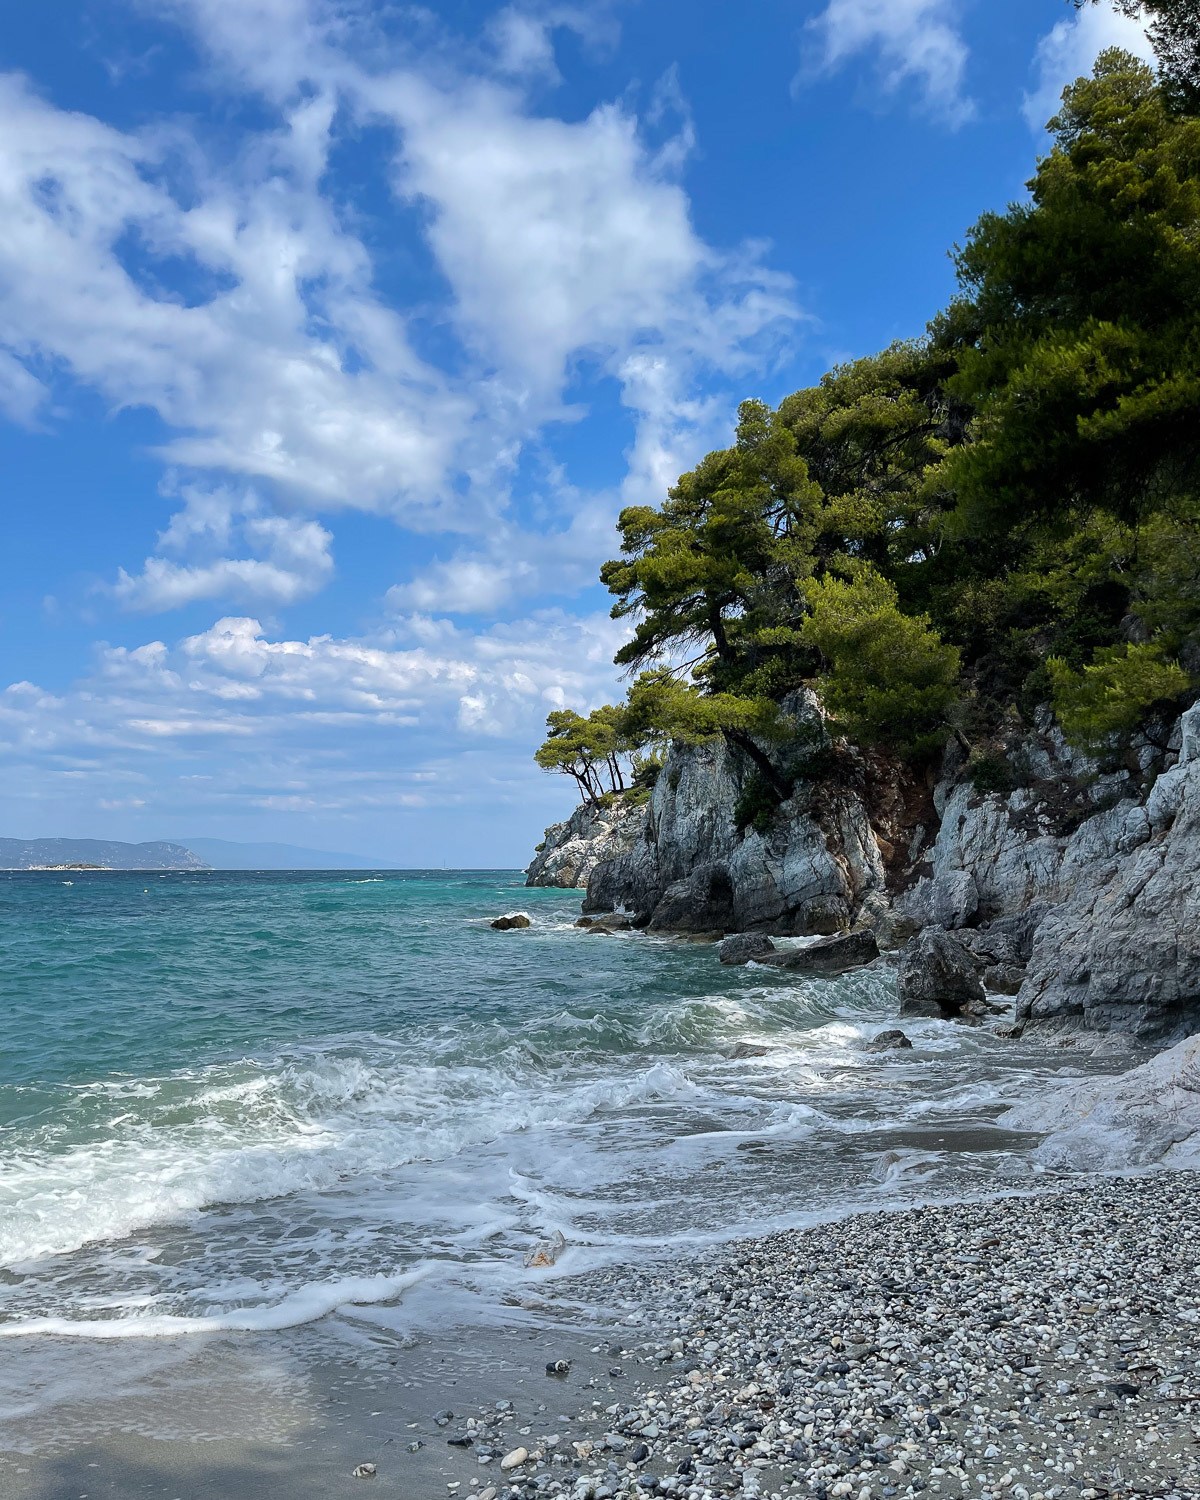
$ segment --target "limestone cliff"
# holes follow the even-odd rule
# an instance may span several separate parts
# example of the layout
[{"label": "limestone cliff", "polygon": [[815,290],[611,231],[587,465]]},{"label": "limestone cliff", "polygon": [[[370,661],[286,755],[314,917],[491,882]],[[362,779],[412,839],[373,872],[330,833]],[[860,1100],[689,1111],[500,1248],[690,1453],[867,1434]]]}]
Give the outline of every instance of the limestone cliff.
[{"label": "limestone cliff", "polygon": [[759,828],[738,826],[737,809],[750,773],[722,743],[673,749],[656,784],[641,834],[626,852],[597,865],[588,886],[585,911],[627,909],[652,929],[694,932],[760,930],[783,934],[834,933],[883,910],[886,872],[861,796],[852,788],[805,783]]},{"label": "limestone cliff", "polygon": [[527,887],[585,888],[597,864],[618,857],[632,847],[642,834],[647,816],[647,805],[619,797],[608,804],[583,803],[566,821],[550,826],[525,873]]},{"label": "limestone cliff", "polygon": [[1158,1041],[1200,1029],[1200,708],[1199,704],[1185,714],[1164,746],[1144,741],[1128,768],[1107,774],[1068,748],[1048,719],[1012,755],[1024,783],[1010,793],[980,792],[953,746],[938,784],[921,792],[849,749],[815,777],[798,777],[790,800],[749,820],[745,796],[754,771],[722,743],[672,749],[648,805],[614,821],[583,810],[548,834],[547,846],[530,870],[531,883],[587,884],[585,911],[628,911],[636,924],[664,932],[815,934],[870,925],[886,946],[912,939],[901,967],[922,964],[920,934],[933,928],[949,933],[968,985],[974,972],[988,994],[1015,994],[1018,1024],[1125,1031]]}]

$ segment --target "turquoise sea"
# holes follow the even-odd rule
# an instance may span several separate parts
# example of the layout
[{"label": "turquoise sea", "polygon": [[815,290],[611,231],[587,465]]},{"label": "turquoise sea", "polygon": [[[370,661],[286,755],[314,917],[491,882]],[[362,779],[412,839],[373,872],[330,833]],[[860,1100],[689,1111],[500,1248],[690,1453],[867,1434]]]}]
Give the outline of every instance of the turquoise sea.
[{"label": "turquoise sea", "polygon": [[[496,1317],[529,1275],[522,1262],[536,1243],[561,1234],[567,1245],[555,1272],[935,1194],[969,1194],[1037,1179],[1036,1141],[995,1127],[1005,1104],[1088,1065],[1060,1049],[1007,1042],[987,1032],[932,1022],[907,1024],[914,1050],[873,1056],[861,1044],[895,1019],[894,977],[884,964],[829,982],[795,980],[774,970],[721,968],[712,947],[637,935],[594,937],[575,927],[580,893],[523,889],[515,872],[190,874],[20,873],[0,877],[0,1336],[0,1398],[17,1402],[41,1349],[71,1338],[149,1339],[227,1329],[261,1335],[317,1321],[371,1319],[394,1328],[434,1317]],[[531,930],[496,933],[487,920],[513,908],[531,913]]]}]

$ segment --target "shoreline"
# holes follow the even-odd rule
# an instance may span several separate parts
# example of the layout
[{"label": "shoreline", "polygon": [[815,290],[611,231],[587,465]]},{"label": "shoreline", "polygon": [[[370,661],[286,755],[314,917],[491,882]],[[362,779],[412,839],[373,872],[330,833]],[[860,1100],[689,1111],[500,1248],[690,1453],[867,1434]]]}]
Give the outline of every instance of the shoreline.
[{"label": "shoreline", "polygon": [[[159,1438],[131,1432],[41,1457],[0,1449],[0,1489],[13,1500],[146,1496],[365,1495],[523,1500],[550,1495],[608,1500],[657,1495],[683,1500],[812,1495],[830,1500],[952,1495],[998,1500],[1194,1495],[1200,1488],[1200,1296],[1191,1241],[1199,1173],[1089,1178],[1048,1191],[871,1212],[638,1267],[618,1266],[540,1281],[513,1327],[449,1330],[409,1350],[312,1364],[288,1429],[263,1442],[244,1436],[255,1414],[238,1411],[240,1438]],[[616,1307],[619,1321],[605,1332],[580,1320],[581,1301]],[[262,1361],[273,1346],[240,1340],[241,1357]],[[197,1341],[197,1357],[218,1359],[222,1341]],[[373,1490],[351,1472],[361,1462],[374,1463]],[[529,1456],[503,1471],[502,1460],[522,1448]],[[571,1365],[563,1376],[545,1373],[557,1359]]]}]

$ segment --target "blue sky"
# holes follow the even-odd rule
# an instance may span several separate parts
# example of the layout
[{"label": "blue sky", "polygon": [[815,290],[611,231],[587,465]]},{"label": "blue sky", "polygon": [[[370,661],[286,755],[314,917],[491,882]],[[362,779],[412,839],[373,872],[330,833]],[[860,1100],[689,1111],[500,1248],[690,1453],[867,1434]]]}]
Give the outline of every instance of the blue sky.
[{"label": "blue sky", "polygon": [[1021,195],[1059,89],[1113,42],[1147,52],[1140,28],[1100,7],[1078,14],[1062,0],[780,0],[417,6],[337,0],[61,0],[49,9],[9,8],[0,37],[0,440],[5,588],[0,599],[0,832],[13,836],[276,839],[422,865],[515,865],[572,801],[569,786],[531,765],[550,708],[601,703],[621,691],[610,659],[622,636],[595,581],[621,504],[659,501],[674,475],[728,439],[738,399],[779,399],[836,363],[917,333],[953,290],[948,250],[980,213]]}]

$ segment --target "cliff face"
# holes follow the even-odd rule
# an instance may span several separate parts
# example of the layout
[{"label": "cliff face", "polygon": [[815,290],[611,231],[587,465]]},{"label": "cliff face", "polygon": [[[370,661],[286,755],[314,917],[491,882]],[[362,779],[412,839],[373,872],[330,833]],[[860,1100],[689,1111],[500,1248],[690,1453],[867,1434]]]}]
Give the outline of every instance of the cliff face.
[{"label": "cliff face", "polygon": [[547,827],[543,842],[525,872],[527,887],[585,888],[597,864],[617,858],[633,846],[642,835],[648,810],[646,804],[637,805],[618,799],[609,806],[581,805],[567,821]]},{"label": "cliff face", "polygon": [[[829,933],[870,925],[886,945],[935,929],[949,933],[964,970],[979,975],[986,990],[1013,994],[1019,1024],[1123,1031],[1162,1041],[1200,1029],[1200,703],[1183,715],[1165,749],[1143,744],[1137,770],[1102,776],[1047,724],[1019,752],[1028,784],[1010,794],[980,793],[953,764],[925,804],[883,795],[854,755],[820,782],[802,783],[762,830],[737,827],[736,808],[746,789],[747,769],[721,744],[675,748],[668,758],[649,804],[617,825],[580,814],[554,831],[531,870],[562,884],[587,882],[586,912],[624,910],[653,931]],[[901,964],[921,962],[915,936]]]},{"label": "cliff face", "polygon": [[588,885],[585,911],[627,909],[652,929],[697,932],[759,930],[782,934],[836,933],[883,909],[885,879],[882,857],[860,795],[847,788],[821,793],[804,784],[780,809],[765,832],[737,826],[735,811],[746,785],[746,773],[722,743],[673,750],[656,784],[641,833],[626,852],[597,866]]},{"label": "cliff face", "polygon": [[1018,997],[1018,1016],[1030,1022],[1125,1030],[1153,1039],[1166,1039],[1200,1029],[1200,705],[1195,705],[1180,721],[1176,763],[1160,774],[1142,803],[1129,799],[1083,823],[1065,848],[1054,892],[1056,899],[1037,929],[1029,969]]}]

